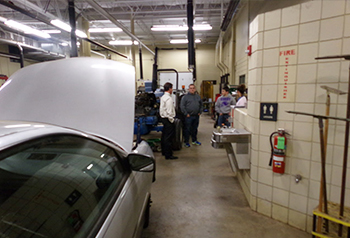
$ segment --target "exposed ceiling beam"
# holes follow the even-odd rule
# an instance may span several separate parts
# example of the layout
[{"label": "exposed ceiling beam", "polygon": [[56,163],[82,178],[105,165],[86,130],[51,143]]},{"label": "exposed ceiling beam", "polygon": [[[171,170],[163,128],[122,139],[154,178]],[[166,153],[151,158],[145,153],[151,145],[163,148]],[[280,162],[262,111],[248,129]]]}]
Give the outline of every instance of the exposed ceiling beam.
[{"label": "exposed ceiling beam", "polygon": [[98,3],[93,0],[87,0],[87,1],[91,6],[95,8],[95,10],[108,19],[117,26],[119,27],[128,35],[134,40],[138,41],[139,43],[140,44],[151,53],[154,55],[156,54],[149,48],[136,36],[129,31],[122,23],[117,20],[100,6]]}]

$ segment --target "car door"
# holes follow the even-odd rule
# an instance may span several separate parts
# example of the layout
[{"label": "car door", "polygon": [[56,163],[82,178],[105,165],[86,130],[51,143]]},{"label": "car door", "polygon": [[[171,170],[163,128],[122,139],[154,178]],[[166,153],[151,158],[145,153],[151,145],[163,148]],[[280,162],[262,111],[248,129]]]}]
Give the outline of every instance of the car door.
[{"label": "car door", "polygon": [[[131,237],[135,232],[139,218],[140,207],[138,203],[146,198],[141,198],[140,193],[145,191],[137,185],[142,176],[130,170],[126,161],[112,147],[85,137],[65,134],[66,135],[52,135],[25,142],[0,152],[0,235],[6,237],[90,237],[102,234],[106,237],[111,234],[110,227],[115,232],[113,237]],[[109,216],[115,219],[108,220]],[[108,221],[121,221],[117,223]]]}]

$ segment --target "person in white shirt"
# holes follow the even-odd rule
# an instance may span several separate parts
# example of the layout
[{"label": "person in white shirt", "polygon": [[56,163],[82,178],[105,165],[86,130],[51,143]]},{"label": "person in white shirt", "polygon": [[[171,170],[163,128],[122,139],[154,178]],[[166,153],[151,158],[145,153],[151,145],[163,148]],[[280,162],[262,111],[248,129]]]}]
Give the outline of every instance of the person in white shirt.
[{"label": "person in white shirt", "polygon": [[247,99],[244,95],[246,88],[244,84],[242,84],[238,86],[237,91],[238,100],[237,101],[236,106],[242,107],[246,108],[247,106]]},{"label": "person in white shirt", "polygon": [[174,120],[176,114],[174,105],[173,100],[171,96],[173,89],[172,90],[173,85],[171,83],[167,82],[164,86],[164,90],[165,92],[163,96],[161,97],[160,102],[160,115],[162,119],[163,127],[161,141],[161,145],[162,153],[165,157],[167,159],[178,159],[178,157],[173,156],[172,145],[172,141],[175,134],[175,129]]}]

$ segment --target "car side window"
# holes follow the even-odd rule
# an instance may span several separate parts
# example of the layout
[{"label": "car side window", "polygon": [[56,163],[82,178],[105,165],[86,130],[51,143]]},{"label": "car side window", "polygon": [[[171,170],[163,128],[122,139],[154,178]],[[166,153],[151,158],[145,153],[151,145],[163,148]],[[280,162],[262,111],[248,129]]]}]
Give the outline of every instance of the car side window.
[{"label": "car side window", "polygon": [[1,152],[0,159],[0,237],[84,237],[89,232],[106,208],[108,202],[120,189],[126,174],[121,162],[114,150],[104,145],[82,137],[66,135],[56,135],[27,142]]}]

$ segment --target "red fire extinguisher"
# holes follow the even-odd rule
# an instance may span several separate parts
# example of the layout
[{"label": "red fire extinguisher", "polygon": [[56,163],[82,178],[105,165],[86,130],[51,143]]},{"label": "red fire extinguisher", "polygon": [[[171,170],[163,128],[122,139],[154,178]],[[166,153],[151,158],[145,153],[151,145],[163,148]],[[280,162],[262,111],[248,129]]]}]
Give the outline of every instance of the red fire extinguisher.
[{"label": "red fire extinguisher", "polygon": [[[270,159],[269,166],[273,166],[272,170],[274,171],[272,172],[283,174],[285,171],[285,165],[286,149],[287,141],[286,134],[287,134],[283,128],[279,128],[278,131],[274,132],[270,135],[271,155]],[[273,139],[273,145],[272,142],[272,137]]]}]

